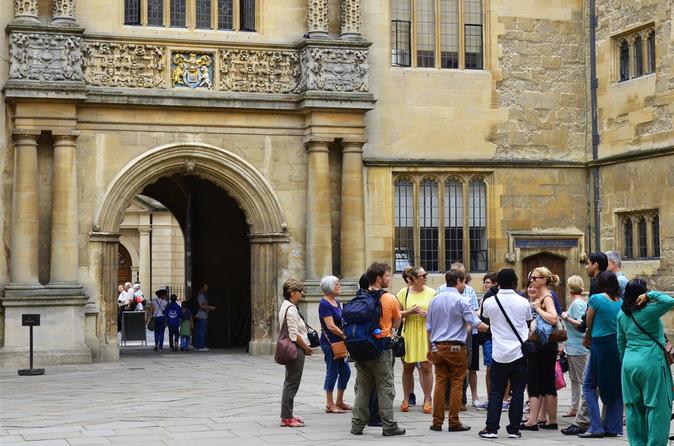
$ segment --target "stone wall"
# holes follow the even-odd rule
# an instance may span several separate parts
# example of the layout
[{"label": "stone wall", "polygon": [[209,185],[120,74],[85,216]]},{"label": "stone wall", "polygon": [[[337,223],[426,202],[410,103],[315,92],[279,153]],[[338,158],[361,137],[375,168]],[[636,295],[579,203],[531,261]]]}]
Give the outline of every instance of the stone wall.
[{"label": "stone wall", "polygon": [[[597,32],[597,60],[599,124],[601,135],[600,156],[604,157],[627,152],[670,147],[674,145],[674,29],[672,25],[674,10],[672,2],[651,0],[638,2],[611,0],[599,0],[596,7],[599,20]],[[613,37],[653,23],[656,36],[656,73],[618,83],[618,63],[619,57]]]}]

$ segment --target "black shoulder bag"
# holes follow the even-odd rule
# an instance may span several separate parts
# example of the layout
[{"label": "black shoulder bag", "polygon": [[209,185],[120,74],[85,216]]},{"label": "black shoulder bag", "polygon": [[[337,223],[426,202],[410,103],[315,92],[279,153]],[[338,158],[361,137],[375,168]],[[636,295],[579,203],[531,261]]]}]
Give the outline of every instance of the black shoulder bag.
[{"label": "black shoulder bag", "polygon": [[320,346],[320,337],[315,329],[314,329],[309,325],[301,314],[298,308],[298,313],[300,317],[304,322],[307,329],[307,337],[309,341],[310,347],[313,348]]},{"label": "black shoulder bag", "polygon": [[668,365],[671,366],[674,362],[674,348],[665,337],[667,343],[665,347],[653,336],[649,333],[637,322],[632,314],[629,314],[630,317],[640,331],[649,337],[663,352],[667,361]]},{"label": "black shoulder bag", "polygon": [[[404,320],[400,326],[398,330],[396,335],[392,338],[391,347],[394,357],[403,357],[406,352],[405,345],[405,341],[402,333],[404,325]],[[406,310],[406,304],[409,293],[409,286],[407,290],[405,295],[404,306]]]},{"label": "black shoulder bag", "polygon": [[501,311],[521,345],[521,350],[523,355],[526,360],[535,354],[537,350],[534,342],[527,340],[528,341],[523,341],[518,332],[504,310],[497,296],[495,295],[493,296]]}]

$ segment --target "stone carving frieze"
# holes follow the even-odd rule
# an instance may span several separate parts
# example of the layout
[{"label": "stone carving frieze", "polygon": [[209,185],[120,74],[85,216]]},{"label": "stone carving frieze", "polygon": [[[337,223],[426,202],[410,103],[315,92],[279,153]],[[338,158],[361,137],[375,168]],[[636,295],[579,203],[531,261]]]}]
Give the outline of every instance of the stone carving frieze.
[{"label": "stone carving frieze", "polygon": [[225,49],[221,51],[220,90],[236,92],[283,93],[298,93],[300,89],[301,70],[299,52],[290,50],[259,50],[237,49]]},{"label": "stone carving frieze", "polygon": [[172,54],[171,77],[171,83],[172,87],[184,87],[194,89],[212,89],[213,85],[214,63],[214,55],[210,53],[186,52],[175,52]]},{"label": "stone carving frieze", "polygon": [[140,88],[165,88],[166,65],[165,60],[166,51],[165,47],[153,45],[96,41],[85,42],[84,52],[85,60],[85,79],[88,84],[94,86]]},{"label": "stone carving frieze", "polygon": [[312,90],[338,92],[368,92],[368,74],[369,66],[367,62],[368,51],[364,49],[338,48],[309,47],[303,49],[301,57],[302,67],[302,87],[306,90]]},{"label": "stone carving frieze", "polygon": [[341,34],[352,34],[356,35],[360,34],[361,22],[361,0],[341,0]]},{"label": "stone carving frieze", "polygon": [[38,17],[38,0],[15,0],[15,17]]},{"label": "stone carving frieze", "polygon": [[82,65],[83,61],[82,52],[82,38],[78,36],[52,33],[29,33],[11,32],[9,80],[25,80],[46,82],[67,81],[83,81]]},{"label": "stone carving frieze", "polygon": [[62,18],[75,19],[75,0],[53,0],[53,18]]}]

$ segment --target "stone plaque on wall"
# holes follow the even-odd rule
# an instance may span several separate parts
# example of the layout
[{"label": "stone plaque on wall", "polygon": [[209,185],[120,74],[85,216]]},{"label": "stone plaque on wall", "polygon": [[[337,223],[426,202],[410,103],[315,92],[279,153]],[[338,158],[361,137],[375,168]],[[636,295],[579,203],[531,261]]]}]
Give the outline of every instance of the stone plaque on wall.
[{"label": "stone plaque on wall", "polygon": [[298,93],[300,89],[301,70],[298,51],[288,50],[271,50],[221,49],[220,89],[224,91],[241,92],[280,93]]},{"label": "stone plaque on wall", "polygon": [[25,80],[45,82],[70,81],[83,81],[82,64],[82,37],[74,35],[47,33],[33,33],[11,32],[9,80]]},{"label": "stone plaque on wall", "polygon": [[117,43],[101,41],[91,41],[85,43],[85,78],[87,83],[92,86],[115,87],[144,88],[165,88],[165,48],[160,46],[128,43]]},{"label": "stone plaque on wall", "polygon": [[192,52],[173,52],[171,59],[171,87],[183,87],[193,89],[213,89],[214,62],[214,53]]}]

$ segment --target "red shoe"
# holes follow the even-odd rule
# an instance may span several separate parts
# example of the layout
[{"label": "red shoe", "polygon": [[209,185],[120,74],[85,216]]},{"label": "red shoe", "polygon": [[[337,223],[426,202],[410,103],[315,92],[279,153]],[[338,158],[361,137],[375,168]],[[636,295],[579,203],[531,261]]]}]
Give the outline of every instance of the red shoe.
[{"label": "red shoe", "polygon": [[294,418],[289,418],[291,419],[282,419],[281,422],[281,427],[304,427],[304,423],[299,421],[298,420]]}]

